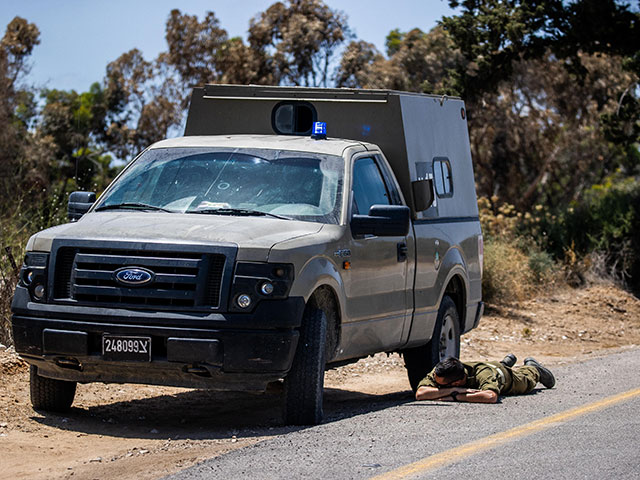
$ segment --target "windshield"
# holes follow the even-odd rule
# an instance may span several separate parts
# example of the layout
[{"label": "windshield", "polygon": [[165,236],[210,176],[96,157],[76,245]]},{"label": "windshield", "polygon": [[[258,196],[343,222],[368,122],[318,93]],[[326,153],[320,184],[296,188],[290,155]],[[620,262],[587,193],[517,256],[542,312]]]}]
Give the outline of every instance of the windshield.
[{"label": "windshield", "polygon": [[339,223],[342,188],[343,160],[338,156],[279,150],[257,149],[199,148],[165,148],[147,150],[122,174],[97,203],[95,210],[126,208],[145,210],[158,210],[191,214],[252,215],[270,215],[301,220],[335,224]]}]

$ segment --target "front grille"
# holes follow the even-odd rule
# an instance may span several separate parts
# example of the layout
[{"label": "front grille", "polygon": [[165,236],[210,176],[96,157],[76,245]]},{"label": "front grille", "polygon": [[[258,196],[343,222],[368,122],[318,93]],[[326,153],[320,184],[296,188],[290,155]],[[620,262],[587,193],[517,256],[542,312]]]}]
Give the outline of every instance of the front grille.
[{"label": "front grille", "polygon": [[63,247],[58,251],[56,265],[55,264],[54,297],[57,298],[71,298],[71,277],[75,256],[77,252],[77,249],[68,247]]},{"label": "front grille", "polygon": [[[56,300],[70,299],[82,305],[123,306],[149,308],[165,307],[172,308],[215,308],[219,306],[223,272],[226,259],[225,255],[187,251],[165,250],[148,251],[142,250],[99,249],[62,247],[58,252],[54,277],[54,296]],[[115,277],[115,272],[124,267],[141,267],[153,272],[155,276],[153,283],[142,286],[129,286],[120,284]]]},{"label": "front grille", "polygon": [[224,268],[225,258],[223,255],[210,255],[209,273],[207,279],[207,284],[205,290],[205,303],[209,305],[219,305],[220,294],[222,285],[222,272]]}]

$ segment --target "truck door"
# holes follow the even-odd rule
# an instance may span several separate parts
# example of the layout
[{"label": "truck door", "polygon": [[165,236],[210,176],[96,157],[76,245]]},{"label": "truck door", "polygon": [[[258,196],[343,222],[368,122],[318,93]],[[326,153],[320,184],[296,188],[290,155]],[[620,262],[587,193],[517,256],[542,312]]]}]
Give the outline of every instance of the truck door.
[{"label": "truck door", "polygon": [[[346,308],[348,321],[343,326],[343,337],[345,349],[344,354],[364,354],[398,346],[402,343],[406,320],[412,297],[407,295],[409,267],[413,252],[413,238],[411,233],[406,237],[380,237],[369,235],[352,237],[349,277],[345,284],[345,292],[348,299]],[[371,205],[402,205],[400,194],[384,162],[374,156],[364,156],[356,159],[353,165],[352,176],[352,197],[351,214],[368,214]]]}]

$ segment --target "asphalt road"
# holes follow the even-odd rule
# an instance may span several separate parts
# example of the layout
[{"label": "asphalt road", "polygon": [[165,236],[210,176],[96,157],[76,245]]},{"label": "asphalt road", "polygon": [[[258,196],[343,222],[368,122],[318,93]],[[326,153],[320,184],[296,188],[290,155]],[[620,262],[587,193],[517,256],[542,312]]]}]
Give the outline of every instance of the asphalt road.
[{"label": "asphalt road", "polygon": [[406,394],[391,395],[374,405],[363,399],[342,412],[329,408],[334,412],[323,425],[291,431],[249,447],[210,460],[166,478],[171,479],[259,479],[298,478],[365,479],[375,477],[380,480],[408,478],[541,479],[597,478],[640,479],[640,348],[555,368],[557,384],[553,390],[541,389],[528,396],[503,398],[501,403],[493,405],[412,401]]}]

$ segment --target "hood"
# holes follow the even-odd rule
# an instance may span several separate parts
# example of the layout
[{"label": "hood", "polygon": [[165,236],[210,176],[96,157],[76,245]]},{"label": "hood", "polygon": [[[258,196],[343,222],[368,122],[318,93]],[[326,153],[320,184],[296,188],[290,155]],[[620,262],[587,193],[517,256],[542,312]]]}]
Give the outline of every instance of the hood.
[{"label": "hood", "polygon": [[45,230],[35,235],[30,242],[33,250],[50,251],[53,239],[113,240],[134,241],[158,243],[201,244],[234,244],[244,249],[269,249],[276,243],[319,232],[324,224],[266,217],[244,216],[228,216],[201,214],[178,214],[154,212],[145,212],[119,211],[117,212],[93,212],[86,215],[77,222],[62,225]]}]

